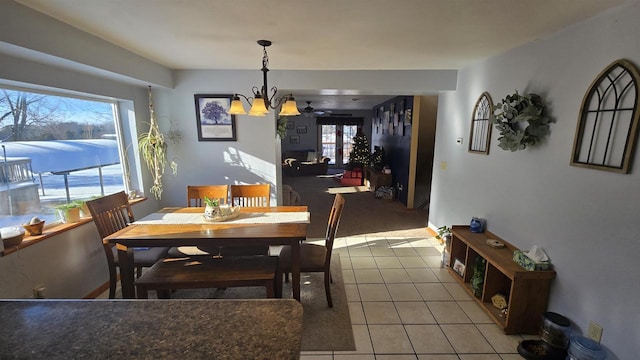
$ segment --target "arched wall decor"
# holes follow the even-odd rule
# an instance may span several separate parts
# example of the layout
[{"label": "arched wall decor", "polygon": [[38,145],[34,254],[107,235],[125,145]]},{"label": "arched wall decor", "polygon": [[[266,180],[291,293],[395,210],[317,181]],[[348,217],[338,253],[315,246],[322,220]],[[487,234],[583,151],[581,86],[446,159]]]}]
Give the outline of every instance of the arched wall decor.
[{"label": "arched wall decor", "polygon": [[489,93],[487,92],[483,92],[475,104],[472,116],[468,151],[473,153],[488,154],[491,136],[491,127],[490,117],[493,113],[493,102]]},{"label": "arched wall decor", "polygon": [[640,96],[638,85],[640,78],[637,68],[630,62],[626,60],[616,60],[601,72],[591,85],[583,99],[572,152],[571,165],[622,173],[629,173],[631,161],[637,138],[639,116],[638,107]]}]

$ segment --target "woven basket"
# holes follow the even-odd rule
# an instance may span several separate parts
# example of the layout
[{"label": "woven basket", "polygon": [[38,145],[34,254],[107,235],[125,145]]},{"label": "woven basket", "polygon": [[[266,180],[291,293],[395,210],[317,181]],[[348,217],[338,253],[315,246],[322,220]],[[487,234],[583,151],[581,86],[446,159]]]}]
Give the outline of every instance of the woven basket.
[{"label": "woven basket", "polygon": [[9,248],[17,246],[22,242],[24,237],[24,233],[19,233],[21,234],[12,237],[6,238],[2,238],[2,240],[4,244],[4,249]]},{"label": "woven basket", "polygon": [[27,234],[32,236],[36,235],[40,235],[42,234],[45,221],[43,219],[42,221],[32,224],[24,224],[22,225],[25,230],[26,230]]}]

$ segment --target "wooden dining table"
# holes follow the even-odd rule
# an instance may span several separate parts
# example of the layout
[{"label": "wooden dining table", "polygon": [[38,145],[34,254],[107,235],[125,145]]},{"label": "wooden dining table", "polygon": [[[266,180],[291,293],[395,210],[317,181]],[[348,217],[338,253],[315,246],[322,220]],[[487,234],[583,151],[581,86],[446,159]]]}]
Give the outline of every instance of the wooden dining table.
[{"label": "wooden dining table", "polygon": [[[122,292],[123,298],[135,298],[134,273],[135,268],[133,259],[135,247],[169,247],[192,246],[253,246],[266,245],[271,246],[286,245],[291,246],[292,284],[293,298],[300,301],[300,242],[306,239],[308,222],[308,208],[304,206],[278,206],[274,207],[253,207],[241,208],[239,218],[218,222],[205,221],[181,223],[153,221],[165,217],[204,213],[204,208],[194,207],[174,207],[164,208],[159,211],[139,220],[103,239],[104,243],[115,243],[117,248]],[[287,216],[280,216],[279,221],[276,213],[294,213],[307,213],[307,221],[287,220]]]}]

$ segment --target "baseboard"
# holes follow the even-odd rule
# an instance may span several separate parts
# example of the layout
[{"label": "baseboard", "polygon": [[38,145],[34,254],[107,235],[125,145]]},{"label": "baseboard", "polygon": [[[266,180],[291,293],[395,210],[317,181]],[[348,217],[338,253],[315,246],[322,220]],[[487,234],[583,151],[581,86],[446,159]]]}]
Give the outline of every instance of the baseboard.
[{"label": "baseboard", "polygon": [[[110,290],[109,289],[110,282],[108,281],[99,286],[99,287],[95,289],[88,294],[83,297],[83,299],[95,299],[99,296],[106,291]],[[119,280],[119,276],[118,274],[118,278]]]}]

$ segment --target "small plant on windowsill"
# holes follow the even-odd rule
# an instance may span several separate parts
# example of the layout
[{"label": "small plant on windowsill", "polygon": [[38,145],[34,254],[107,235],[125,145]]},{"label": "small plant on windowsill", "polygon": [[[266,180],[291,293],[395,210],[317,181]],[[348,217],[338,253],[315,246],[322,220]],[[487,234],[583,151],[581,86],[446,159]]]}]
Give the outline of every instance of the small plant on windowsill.
[{"label": "small plant on windowsill", "polygon": [[71,223],[76,222],[80,220],[80,210],[84,202],[74,201],[73,202],[62,204],[55,206],[56,213],[59,219],[66,223]]}]

